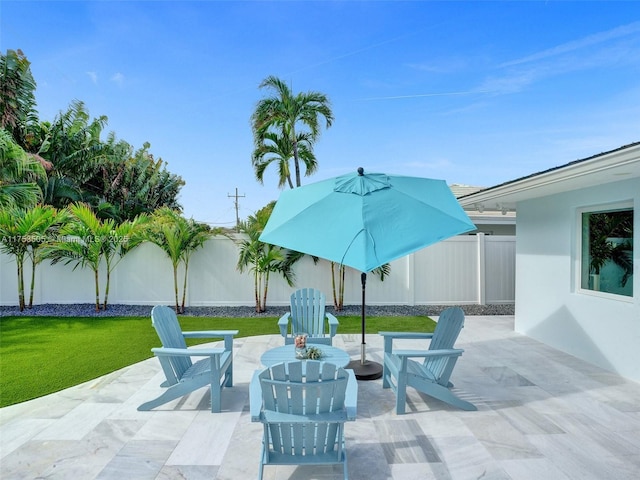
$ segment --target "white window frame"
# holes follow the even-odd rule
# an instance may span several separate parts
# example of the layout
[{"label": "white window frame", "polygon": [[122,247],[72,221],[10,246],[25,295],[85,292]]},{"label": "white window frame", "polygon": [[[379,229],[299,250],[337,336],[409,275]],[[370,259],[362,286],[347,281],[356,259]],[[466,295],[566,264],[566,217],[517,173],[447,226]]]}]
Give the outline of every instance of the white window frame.
[{"label": "white window frame", "polygon": [[[614,210],[621,210],[628,209],[633,210],[634,216],[634,227],[637,223],[636,218],[638,211],[632,200],[618,202],[599,204],[582,207],[577,208],[576,213],[575,235],[577,246],[574,261],[574,271],[575,275],[574,280],[576,293],[630,303],[634,303],[635,299],[635,294],[638,288],[634,280],[633,292],[631,296],[593,290],[582,288],[582,259],[583,251],[582,218],[584,213],[593,213],[604,212]],[[637,234],[634,228],[634,259],[635,257],[635,250],[637,243],[636,238]]]}]

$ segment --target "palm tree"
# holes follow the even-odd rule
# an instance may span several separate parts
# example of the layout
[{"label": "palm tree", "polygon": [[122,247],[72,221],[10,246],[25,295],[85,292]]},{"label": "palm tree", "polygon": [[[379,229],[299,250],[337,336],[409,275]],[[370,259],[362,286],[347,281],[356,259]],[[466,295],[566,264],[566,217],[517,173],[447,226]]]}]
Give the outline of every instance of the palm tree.
[{"label": "palm tree", "polygon": [[28,307],[32,309],[34,295],[36,266],[42,261],[41,246],[51,239],[58,232],[61,225],[68,221],[69,217],[69,213],[67,209],[57,210],[49,205],[38,205],[30,213],[34,219],[32,222],[31,234],[27,237],[27,242],[30,248],[28,252],[32,265],[29,302]]},{"label": "palm tree", "polygon": [[[50,258],[52,265],[61,262],[68,264],[74,264],[74,270],[78,267],[90,267],[94,274],[95,290],[95,308],[97,312],[101,310],[99,272],[100,265],[104,260],[106,267],[106,275],[105,294],[102,308],[107,309],[111,273],[123,256],[137,246],[145,239],[142,228],[147,220],[144,216],[134,220],[117,225],[113,219],[101,220],[88,204],[77,203],[68,207],[71,217],[59,230],[61,240],[47,243],[42,246],[42,258]],[[117,254],[119,260],[114,260]]]},{"label": "palm tree", "polygon": [[[178,211],[163,207],[154,212],[152,221],[146,233],[146,239],[161,248],[172,262],[176,313],[184,313],[184,306],[186,295],[188,265],[192,253],[203,245],[205,241],[218,231],[212,232],[208,226],[186,219]],[[180,308],[179,297],[178,272],[180,263],[185,264],[182,303],[182,311]]]},{"label": "palm tree", "polygon": [[42,257],[50,259],[52,264],[62,262],[66,265],[74,264],[73,269],[88,266],[94,272],[95,295],[95,308],[96,312],[100,311],[99,267],[102,260],[102,238],[110,235],[114,227],[114,222],[102,223],[87,204],[78,203],[70,206],[69,210],[72,218],[62,226],[59,233],[64,239],[42,245]]},{"label": "palm tree", "polygon": [[[140,214],[132,220],[126,220],[115,226],[107,237],[102,239],[103,255],[106,266],[106,279],[103,309],[107,309],[111,273],[113,270],[124,257],[128,253],[146,240],[145,229],[150,220],[149,216],[145,214]],[[109,220],[104,223],[112,225],[113,220]]]},{"label": "palm tree", "polygon": [[21,311],[25,309],[24,278],[24,265],[26,257],[30,257],[32,262],[31,286],[29,307],[32,306],[36,264],[38,263],[36,252],[39,245],[51,235],[56,225],[64,220],[64,215],[58,212],[53,207],[40,205],[30,209],[10,208],[0,209],[0,247],[3,252],[15,256],[17,267],[19,307]]},{"label": "palm tree", "polygon": [[240,256],[237,265],[238,271],[243,272],[247,269],[253,273],[254,281],[254,291],[256,312],[261,313],[266,311],[266,305],[270,273],[276,272],[282,274],[289,286],[293,286],[294,275],[292,268],[293,262],[287,255],[287,251],[279,247],[259,241],[259,237],[263,230],[276,202],[272,202],[265,207],[249,217],[246,221],[240,223],[240,231],[248,237],[239,241]]},{"label": "palm tree", "polygon": [[[264,174],[265,170],[273,163],[278,165],[279,179],[278,187],[282,188],[287,184],[292,189],[294,188],[289,161],[294,158],[294,147],[289,136],[270,131],[265,133],[262,143],[258,144],[254,150],[252,162],[255,171],[256,179],[263,184]],[[317,161],[312,149],[313,143],[309,132],[302,132],[297,134],[298,154],[300,159],[304,163],[307,174],[311,174],[317,170]]]},{"label": "palm tree", "polygon": [[40,200],[42,193],[36,181],[47,178],[43,166],[35,159],[27,155],[25,151],[17,144],[6,130],[0,128],[0,207],[5,208],[15,207],[22,208],[31,208]]},{"label": "palm tree", "polygon": [[192,219],[188,219],[187,222],[187,247],[184,251],[183,255],[184,271],[184,282],[183,287],[181,309],[183,314],[185,311],[185,306],[187,285],[188,271],[191,255],[197,250],[202,247],[207,240],[216,235],[226,235],[221,227],[211,228],[207,225],[202,223],[199,223]]},{"label": "palm tree", "polygon": [[[293,156],[295,173],[295,187],[301,186],[300,163],[302,159],[301,149],[303,144],[310,148],[320,135],[320,117],[324,117],[326,129],[331,126],[334,118],[327,95],[317,92],[311,91],[294,95],[290,88],[281,80],[274,76],[268,76],[258,87],[275,90],[275,95],[259,101],[251,118],[254,141],[257,150],[269,140],[267,136],[269,132],[275,133],[279,136],[288,138],[290,143]],[[301,143],[299,134],[305,131],[309,136]],[[305,175],[309,175],[312,171],[307,170]],[[282,174],[280,180],[282,184]]]},{"label": "palm tree", "polygon": [[175,307],[176,313],[180,313],[179,303],[178,280],[178,268],[181,261],[183,253],[187,243],[186,224],[186,220],[176,211],[166,208],[160,208],[153,214],[152,221],[147,232],[147,240],[161,248],[169,258],[171,262],[173,270],[174,289],[175,299]]}]

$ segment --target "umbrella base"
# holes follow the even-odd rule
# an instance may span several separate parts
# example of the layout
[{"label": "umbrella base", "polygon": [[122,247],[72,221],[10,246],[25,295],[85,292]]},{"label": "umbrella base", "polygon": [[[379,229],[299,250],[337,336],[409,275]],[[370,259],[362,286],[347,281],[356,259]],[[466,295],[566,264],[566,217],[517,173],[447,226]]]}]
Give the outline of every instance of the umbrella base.
[{"label": "umbrella base", "polygon": [[365,360],[364,364],[359,360],[354,360],[348,363],[346,368],[353,370],[357,380],[373,380],[381,378],[383,373],[383,368],[381,364],[367,360]]}]

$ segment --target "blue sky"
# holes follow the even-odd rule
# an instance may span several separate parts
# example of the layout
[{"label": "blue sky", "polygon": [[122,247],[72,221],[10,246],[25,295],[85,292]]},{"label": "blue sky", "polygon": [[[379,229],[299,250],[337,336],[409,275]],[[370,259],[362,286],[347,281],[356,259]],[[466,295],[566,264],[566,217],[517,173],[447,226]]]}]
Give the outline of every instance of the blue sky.
[{"label": "blue sky", "polygon": [[241,219],[279,197],[276,169],[266,171],[264,186],[256,182],[251,165],[252,140],[249,119],[257,101],[266,94],[257,87],[266,76],[275,75],[289,83],[294,91],[320,90],[331,99],[335,124],[323,133],[314,149],[320,166],[316,175],[302,179],[305,184],[364,168],[369,171],[439,178],[451,183],[490,186],[640,140],[640,2],[591,1],[475,2],[296,1],[98,1],[40,2],[3,0],[0,6],[0,50],[21,48],[32,64],[40,119],[52,120],[75,99],[84,101],[92,117],[107,115],[108,129],[137,148],[150,141],[152,154],[168,162],[168,169],[186,180],[180,199],[187,217],[229,227],[235,225],[234,192],[238,188]]}]

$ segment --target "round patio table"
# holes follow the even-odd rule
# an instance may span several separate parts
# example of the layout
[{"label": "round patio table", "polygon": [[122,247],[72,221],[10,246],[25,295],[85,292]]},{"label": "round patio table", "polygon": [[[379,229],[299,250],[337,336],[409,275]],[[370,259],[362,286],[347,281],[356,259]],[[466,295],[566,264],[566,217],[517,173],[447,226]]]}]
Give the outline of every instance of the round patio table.
[{"label": "round patio table", "polygon": [[[261,363],[267,367],[283,362],[296,361],[295,350],[295,344],[290,344],[281,347],[277,347],[266,351],[261,357]],[[322,357],[318,360],[325,362],[329,362],[334,364],[339,367],[345,367],[349,362],[351,360],[349,355],[343,350],[327,345],[312,345],[318,347],[322,352]]]}]

